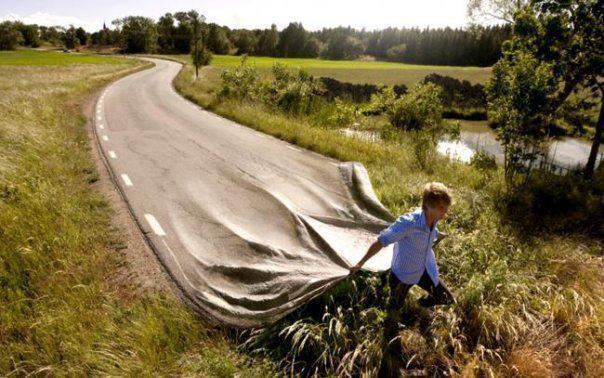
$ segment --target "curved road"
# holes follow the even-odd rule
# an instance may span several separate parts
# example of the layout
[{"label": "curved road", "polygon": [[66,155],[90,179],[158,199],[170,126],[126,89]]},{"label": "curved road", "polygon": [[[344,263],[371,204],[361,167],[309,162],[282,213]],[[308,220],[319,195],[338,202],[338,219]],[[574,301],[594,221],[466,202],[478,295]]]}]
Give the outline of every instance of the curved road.
[{"label": "curved road", "polygon": [[[273,322],[308,301],[348,275],[348,267],[358,261],[376,235],[393,217],[376,199],[364,168],[358,163],[343,163],[291,145],[208,112],[189,102],[175,92],[171,83],[182,65],[170,61],[151,59],[156,67],[126,77],[107,87],[99,98],[95,110],[95,130],[106,162],[134,216],[158,256],[193,307],[213,319],[236,327],[257,327]],[[381,252],[367,263],[366,269],[383,270],[389,267],[392,249]]]}]

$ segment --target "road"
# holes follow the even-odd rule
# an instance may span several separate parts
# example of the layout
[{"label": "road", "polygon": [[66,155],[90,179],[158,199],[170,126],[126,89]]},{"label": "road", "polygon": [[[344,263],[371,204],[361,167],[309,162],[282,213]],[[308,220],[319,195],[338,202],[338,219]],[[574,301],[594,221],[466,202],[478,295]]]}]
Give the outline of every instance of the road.
[{"label": "road", "polygon": [[[257,327],[271,323],[315,297],[348,275],[348,267],[360,260],[374,236],[394,218],[377,200],[363,166],[354,162],[340,162],[303,149],[210,113],[188,101],[174,91],[172,81],[182,65],[170,61],[151,59],[156,67],[126,77],[108,86],[99,97],[95,109],[95,132],[106,162],[134,217],[160,260],[194,308],[215,321],[237,327]],[[391,248],[382,251],[366,264],[367,269],[377,271],[388,269],[392,252]]]}]

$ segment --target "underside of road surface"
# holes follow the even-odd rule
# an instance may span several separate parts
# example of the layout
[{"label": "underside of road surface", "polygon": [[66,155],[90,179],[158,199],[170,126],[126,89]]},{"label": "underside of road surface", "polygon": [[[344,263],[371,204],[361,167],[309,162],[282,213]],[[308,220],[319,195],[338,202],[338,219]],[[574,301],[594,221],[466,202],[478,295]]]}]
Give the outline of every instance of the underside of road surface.
[{"label": "underside of road surface", "polygon": [[[274,322],[348,276],[348,268],[359,260],[380,231],[395,219],[376,197],[364,167],[356,162],[340,162],[297,147],[210,113],[187,101],[173,90],[172,81],[182,65],[169,61],[152,59],[156,67],[124,78],[107,87],[99,97],[95,110],[95,131],[107,164],[134,217],[157,255],[190,303],[196,310],[221,323],[238,327],[258,327]],[[364,268],[378,272],[389,268],[392,251],[391,246],[369,260]]]}]

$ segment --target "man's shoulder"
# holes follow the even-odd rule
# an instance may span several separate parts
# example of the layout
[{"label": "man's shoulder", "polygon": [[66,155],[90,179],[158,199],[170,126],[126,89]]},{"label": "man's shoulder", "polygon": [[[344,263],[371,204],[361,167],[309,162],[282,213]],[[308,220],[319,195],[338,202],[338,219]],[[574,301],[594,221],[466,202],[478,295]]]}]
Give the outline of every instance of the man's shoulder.
[{"label": "man's shoulder", "polygon": [[403,214],[401,215],[397,218],[397,222],[402,222],[407,223],[411,222],[412,223],[417,223],[421,215],[421,211],[415,210]]}]

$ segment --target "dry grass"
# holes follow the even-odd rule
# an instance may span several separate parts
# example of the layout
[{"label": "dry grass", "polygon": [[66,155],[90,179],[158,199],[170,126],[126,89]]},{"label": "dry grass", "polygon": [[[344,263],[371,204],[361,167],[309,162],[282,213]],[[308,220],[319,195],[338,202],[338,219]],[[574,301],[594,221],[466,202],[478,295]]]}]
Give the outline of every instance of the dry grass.
[{"label": "dry grass", "polygon": [[98,177],[91,157],[80,104],[96,89],[130,71],[142,68],[142,62],[121,59],[119,64],[74,64],[53,66],[0,66],[0,290],[0,375],[113,376],[119,375],[148,376],[180,375],[215,376],[269,376],[272,366],[259,360],[252,361],[244,355],[237,353],[221,331],[211,329],[194,313],[172,296],[152,293],[133,295],[134,289],[127,283],[116,288],[108,279],[124,262],[119,252],[121,242],[111,226],[111,210],[102,196],[90,187]]}]

